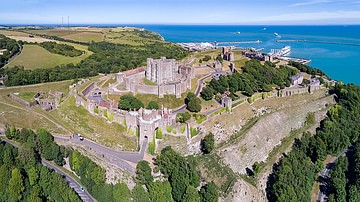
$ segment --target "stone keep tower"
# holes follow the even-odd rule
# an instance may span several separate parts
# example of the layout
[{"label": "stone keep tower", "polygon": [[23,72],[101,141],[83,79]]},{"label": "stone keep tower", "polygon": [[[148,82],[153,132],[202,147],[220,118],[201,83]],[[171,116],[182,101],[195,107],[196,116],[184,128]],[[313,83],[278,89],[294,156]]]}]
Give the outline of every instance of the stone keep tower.
[{"label": "stone keep tower", "polygon": [[147,61],[146,77],[147,79],[156,83],[159,85],[165,83],[173,81],[175,81],[179,66],[175,59],[167,59],[164,57],[159,58],[161,59],[156,59],[148,58]]}]

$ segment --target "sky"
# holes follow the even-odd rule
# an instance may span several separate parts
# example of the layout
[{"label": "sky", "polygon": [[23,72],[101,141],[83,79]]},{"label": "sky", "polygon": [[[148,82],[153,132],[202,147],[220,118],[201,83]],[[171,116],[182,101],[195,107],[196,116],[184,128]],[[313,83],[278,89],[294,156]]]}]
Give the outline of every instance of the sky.
[{"label": "sky", "polygon": [[360,24],[360,0],[307,0],[303,1],[297,0],[192,0],[60,0],[0,0],[0,24],[61,24],[63,19],[66,24],[69,15],[70,24],[226,24],[255,25],[296,25],[303,24],[307,25],[332,24]]}]

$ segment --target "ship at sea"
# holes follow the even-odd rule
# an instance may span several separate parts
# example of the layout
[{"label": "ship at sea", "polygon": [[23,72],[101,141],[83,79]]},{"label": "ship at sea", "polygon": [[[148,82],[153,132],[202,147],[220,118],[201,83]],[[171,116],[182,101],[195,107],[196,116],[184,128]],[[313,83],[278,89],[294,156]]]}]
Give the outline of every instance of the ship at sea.
[{"label": "ship at sea", "polygon": [[280,38],[281,36],[277,33],[275,31],[274,36]]},{"label": "ship at sea", "polygon": [[271,49],[270,55],[274,56],[275,57],[281,57],[289,55],[291,51],[291,47],[289,46],[284,46],[283,48],[279,49]]}]

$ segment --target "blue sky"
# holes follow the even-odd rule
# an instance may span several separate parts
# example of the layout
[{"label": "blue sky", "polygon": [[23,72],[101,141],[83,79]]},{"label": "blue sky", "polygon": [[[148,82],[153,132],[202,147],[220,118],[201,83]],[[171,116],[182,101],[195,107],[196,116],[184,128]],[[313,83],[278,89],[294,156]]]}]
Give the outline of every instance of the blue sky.
[{"label": "blue sky", "polygon": [[297,0],[227,0],[60,0],[0,0],[0,24],[44,24],[48,23],[57,24],[61,24],[62,15],[64,18],[64,22],[67,22],[67,16],[70,16],[70,24],[91,24],[95,23],[104,24],[114,23],[119,24],[259,24],[263,25],[270,24],[360,24],[360,0],[307,0],[303,1]]}]

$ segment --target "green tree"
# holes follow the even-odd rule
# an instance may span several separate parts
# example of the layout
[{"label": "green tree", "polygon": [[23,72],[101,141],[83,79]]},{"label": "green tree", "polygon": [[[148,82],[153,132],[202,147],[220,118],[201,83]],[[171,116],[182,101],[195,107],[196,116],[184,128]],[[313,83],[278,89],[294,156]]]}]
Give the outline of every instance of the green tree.
[{"label": "green tree", "polygon": [[212,182],[210,182],[202,187],[200,191],[201,201],[204,202],[217,202],[219,197],[216,185]]},{"label": "green tree", "polygon": [[207,134],[201,142],[201,149],[203,152],[203,153],[207,154],[211,152],[214,148],[215,144],[215,141],[213,133],[209,132],[211,133]]},{"label": "green tree", "polygon": [[23,193],[25,189],[23,179],[23,177],[20,172],[18,168],[14,168],[11,173],[11,178],[9,181],[9,183],[7,189],[8,196],[10,201],[18,201],[22,199],[22,193]]},{"label": "green tree", "polygon": [[143,187],[140,185],[136,185],[133,190],[132,193],[133,201],[136,202],[150,202],[150,198],[149,193],[145,191]]},{"label": "green tree", "polygon": [[185,100],[185,104],[186,104],[188,110],[192,112],[197,112],[201,111],[201,100],[194,95],[194,94],[190,92],[187,96]]},{"label": "green tree", "polygon": [[34,167],[32,167],[28,169],[27,172],[29,179],[30,185],[33,186],[36,184],[37,184],[39,177],[38,170]]},{"label": "green tree", "polygon": [[139,100],[132,95],[128,94],[129,95],[125,95],[121,96],[118,105],[119,109],[128,110],[126,111],[135,110],[139,110],[140,108],[144,108],[144,104]]},{"label": "green tree", "polygon": [[147,184],[148,184],[153,181],[153,177],[151,173],[151,169],[148,162],[143,160],[139,162],[138,163],[136,167],[136,179],[137,183],[142,184],[140,185]]},{"label": "green tree", "polygon": [[157,102],[155,101],[149,101],[148,106],[147,104],[147,109],[159,109],[159,106]]},{"label": "green tree", "polygon": [[212,87],[208,86],[205,86],[207,87],[203,88],[200,94],[203,99],[209,101],[207,100],[211,100],[213,97],[215,93],[214,89]]},{"label": "green tree", "polygon": [[184,195],[182,199],[183,202],[200,202],[201,200],[200,196],[197,190],[192,186],[188,186]]},{"label": "green tree", "polygon": [[180,123],[184,123],[188,121],[189,119],[190,121],[191,115],[191,114],[187,112],[183,113],[177,113],[176,116],[176,121]]},{"label": "green tree", "polygon": [[157,182],[152,182],[147,186],[148,188],[151,200],[151,201],[156,202],[164,202],[173,201],[171,193],[171,187],[169,182],[167,181],[162,182],[160,181],[155,181]]},{"label": "green tree", "polygon": [[117,183],[113,188],[113,196],[115,200],[115,202],[126,202],[130,201],[131,197],[131,193],[127,185],[123,183]]}]

